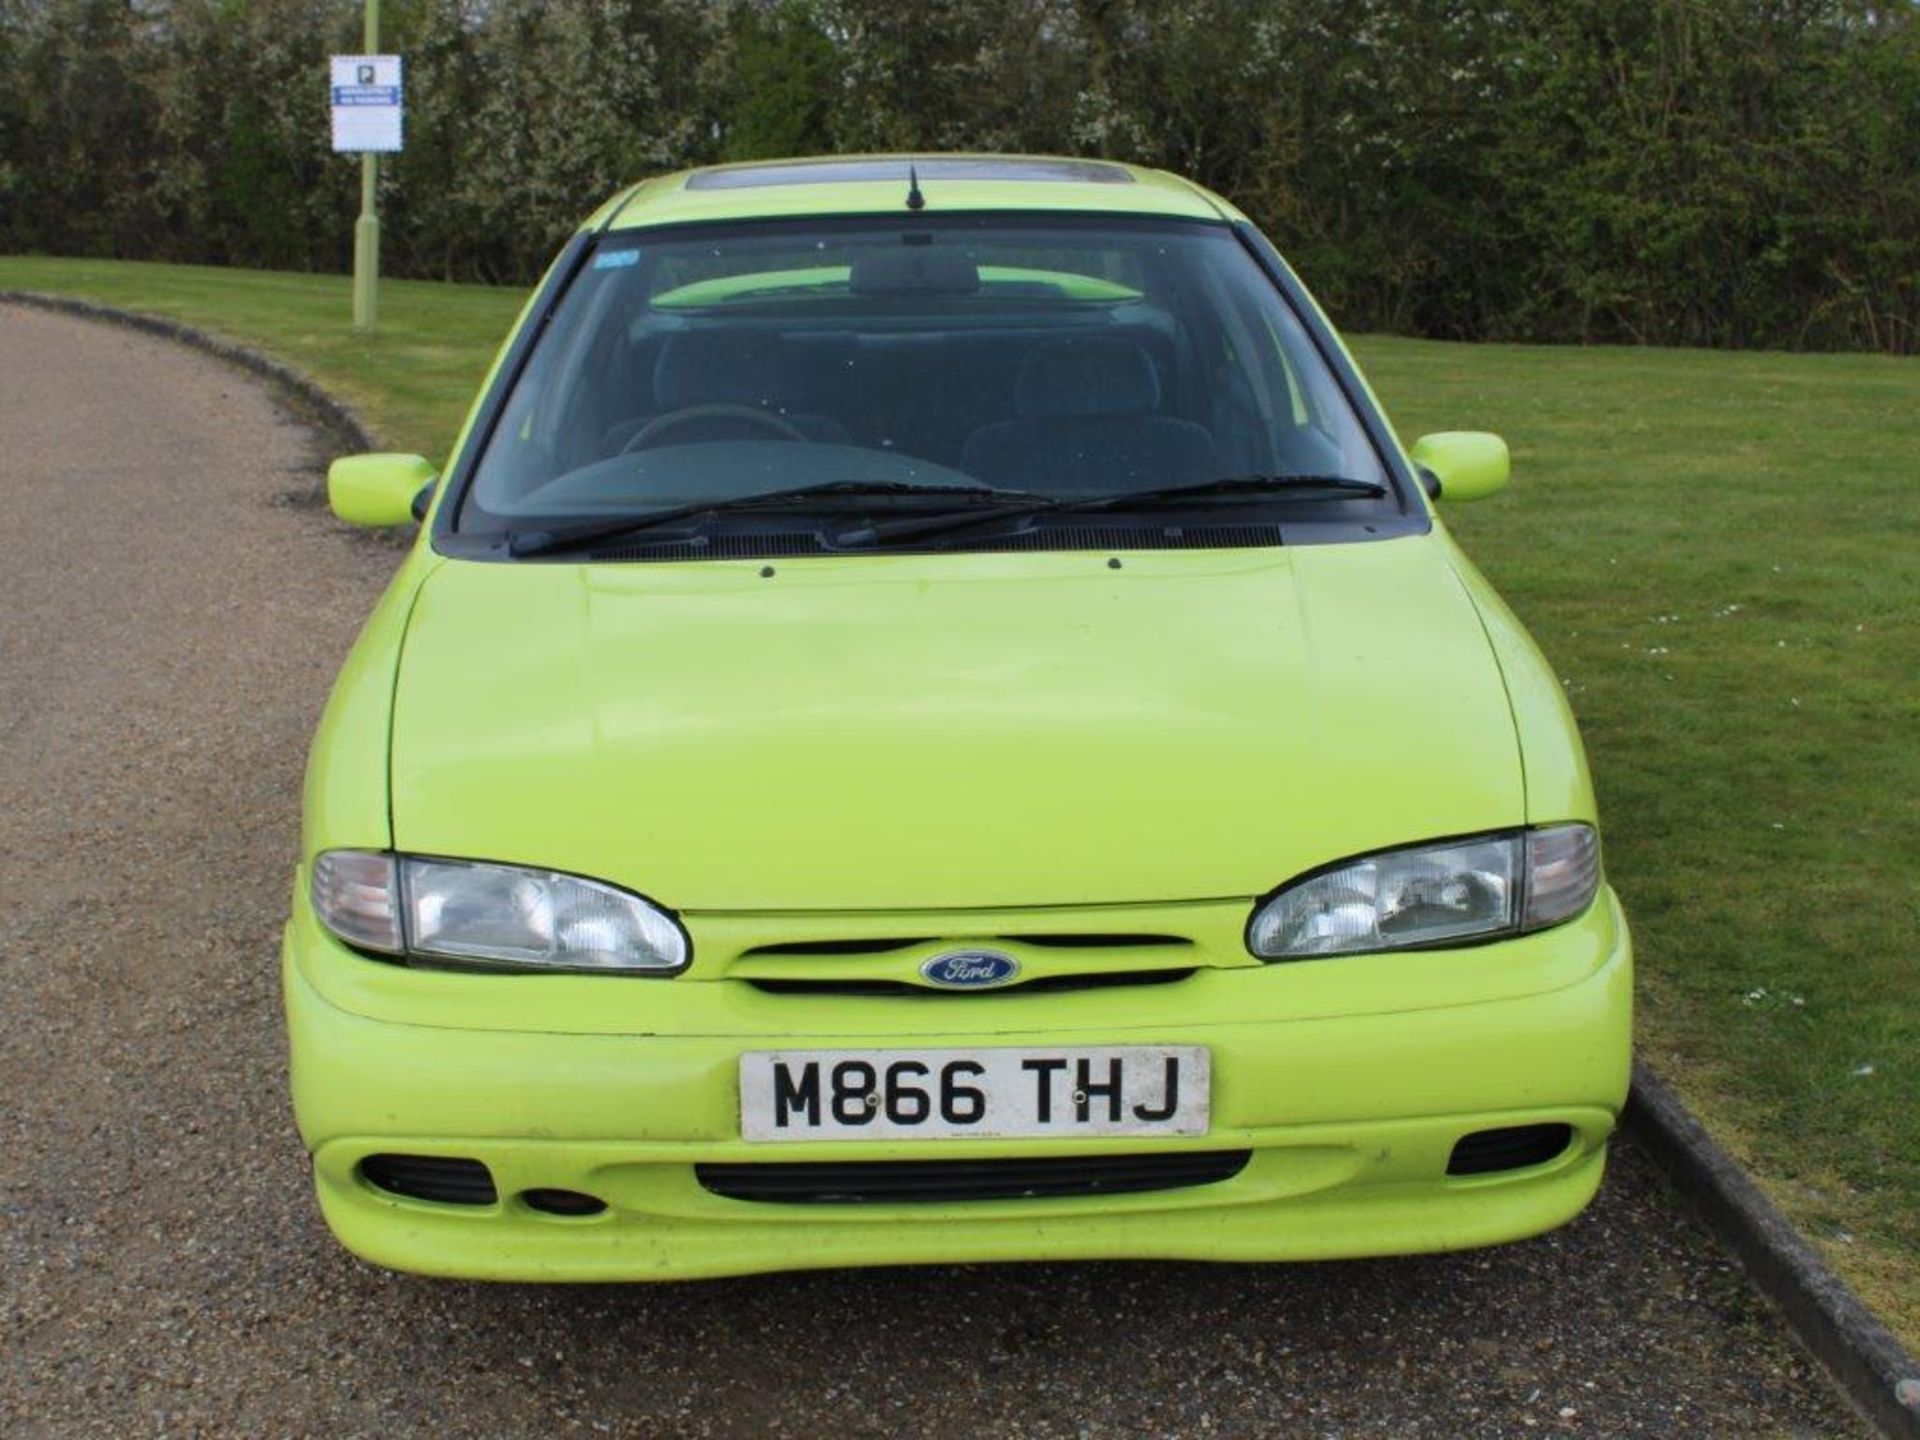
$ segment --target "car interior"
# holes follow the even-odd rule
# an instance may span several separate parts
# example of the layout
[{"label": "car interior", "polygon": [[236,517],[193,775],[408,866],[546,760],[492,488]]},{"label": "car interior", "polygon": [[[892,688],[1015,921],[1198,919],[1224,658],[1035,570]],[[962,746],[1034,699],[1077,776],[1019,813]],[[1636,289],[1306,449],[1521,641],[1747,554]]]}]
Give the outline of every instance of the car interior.
[{"label": "car interior", "polygon": [[728,439],[793,439],[890,450],[908,445],[916,457],[957,469],[992,484],[1016,488],[1043,469],[1062,493],[1086,492],[1163,476],[1165,484],[1206,477],[1221,464],[1212,434],[1205,425],[1167,413],[1163,369],[1141,336],[1122,332],[1057,337],[812,335],[790,338],[776,330],[731,328],[672,332],[651,346],[650,386],[639,396],[642,408],[603,430],[597,458],[659,444]]}]

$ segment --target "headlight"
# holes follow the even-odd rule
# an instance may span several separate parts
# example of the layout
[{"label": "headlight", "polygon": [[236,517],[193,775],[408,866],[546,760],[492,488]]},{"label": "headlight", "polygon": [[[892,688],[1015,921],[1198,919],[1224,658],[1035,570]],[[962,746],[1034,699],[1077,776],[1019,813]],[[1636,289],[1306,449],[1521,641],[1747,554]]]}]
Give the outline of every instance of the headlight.
[{"label": "headlight", "polygon": [[324,926],[346,943],[362,949],[497,968],[583,972],[673,973],[684,967],[690,954],[685,936],[671,916],[640,897],[608,885],[557,872],[495,864],[356,851],[328,851],[314,861],[311,890],[313,907]]},{"label": "headlight", "polygon": [[1339,865],[1285,886],[1255,911],[1246,940],[1254,955],[1270,959],[1364,953],[1481,940],[1542,928],[1577,916],[1592,902],[1599,885],[1597,836],[1590,825],[1569,824],[1379,853]]}]

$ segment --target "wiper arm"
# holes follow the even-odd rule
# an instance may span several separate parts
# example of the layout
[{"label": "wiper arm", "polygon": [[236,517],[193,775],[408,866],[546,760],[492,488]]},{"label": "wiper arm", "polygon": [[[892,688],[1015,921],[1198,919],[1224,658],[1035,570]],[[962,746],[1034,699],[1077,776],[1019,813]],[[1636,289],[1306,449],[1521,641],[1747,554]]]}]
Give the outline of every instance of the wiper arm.
[{"label": "wiper arm", "polygon": [[914,482],[841,480],[704,501],[560,530],[516,533],[507,541],[510,556],[517,558],[592,548],[601,543],[696,518],[733,511],[777,507],[822,498],[842,496],[935,496],[946,500],[982,502],[1030,499],[1019,492],[982,487],[923,484]]},{"label": "wiper arm", "polygon": [[1048,513],[1069,513],[1164,506],[1218,495],[1304,492],[1314,498],[1342,498],[1353,495],[1380,498],[1388,493],[1387,487],[1376,482],[1341,476],[1261,474],[1220,478],[1200,483],[1146,489],[1071,500],[1007,491],[985,493],[1008,499],[1007,505],[879,522],[834,537],[835,544],[868,546],[896,540],[924,538],[1004,520],[1014,521]]},{"label": "wiper arm", "polygon": [[1302,493],[1318,498],[1338,499],[1350,496],[1383,497],[1389,493],[1385,484],[1346,476],[1297,474],[1250,474],[1219,478],[1201,482],[1125,492],[1065,503],[1062,508],[1078,511],[1123,509],[1177,504],[1187,500],[1237,494]]},{"label": "wiper arm", "polygon": [[1022,496],[1017,492],[987,492],[1009,498],[1008,503],[956,512],[946,512],[887,521],[879,521],[832,537],[835,546],[870,546],[896,540],[921,538],[1002,520],[1014,520],[1071,506],[1045,496]]}]

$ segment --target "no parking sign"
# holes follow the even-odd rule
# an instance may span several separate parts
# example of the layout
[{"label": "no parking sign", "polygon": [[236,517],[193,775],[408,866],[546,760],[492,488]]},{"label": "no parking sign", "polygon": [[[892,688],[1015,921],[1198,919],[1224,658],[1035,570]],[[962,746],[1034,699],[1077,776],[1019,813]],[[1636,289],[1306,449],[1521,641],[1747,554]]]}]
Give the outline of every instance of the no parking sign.
[{"label": "no parking sign", "polygon": [[332,149],[337,152],[399,152],[402,148],[402,61],[399,55],[338,55],[331,58]]}]

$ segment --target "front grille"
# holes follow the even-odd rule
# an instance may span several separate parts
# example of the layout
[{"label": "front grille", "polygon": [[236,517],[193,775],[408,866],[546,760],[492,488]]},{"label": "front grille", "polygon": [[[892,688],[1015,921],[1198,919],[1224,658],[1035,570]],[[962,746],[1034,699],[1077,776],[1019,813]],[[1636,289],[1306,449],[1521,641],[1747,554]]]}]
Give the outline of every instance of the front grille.
[{"label": "front grille", "polygon": [[485,1165],[473,1159],[397,1154],[368,1155],[360,1164],[360,1174],[371,1184],[384,1191],[409,1198],[459,1205],[492,1205],[498,1198],[491,1174]]},{"label": "front grille", "polygon": [[851,1204],[974,1201],[1137,1193],[1220,1183],[1240,1173],[1250,1160],[1250,1150],[1207,1152],[1180,1151],[1118,1155],[971,1160],[701,1164],[695,1167],[699,1183],[712,1193],[738,1200],[792,1204]]},{"label": "front grille", "polygon": [[1556,1158],[1566,1150],[1572,1139],[1572,1128],[1563,1122],[1491,1129],[1472,1133],[1458,1140],[1452,1152],[1447,1169],[1449,1175],[1479,1175],[1524,1168],[1545,1163]]},{"label": "front grille", "polygon": [[852,938],[772,943],[753,947],[743,952],[743,958],[773,955],[808,956],[863,955],[885,953],[927,943],[926,937],[886,938]]},{"label": "front grille", "polygon": [[1098,948],[1143,948],[1191,946],[1193,942],[1186,937],[1165,934],[1106,932],[1062,933],[1006,936],[1001,939],[1036,947],[1093,949]]},{"label": "front grille", "polygon": [[890,980],[779,978],[755,977],[747,981],[757,989],[774,994],[818,994],[852,996],[905,996],[921,998],[949,998],[1084,990],[1113,987],[1163,985],[1185,980],[1195,973],[1194,968],[1154,970],[1120,970],[1049,976],[1002,985],[972,989],[950,989]]},{"label": "front grille", "polygon": [[[1156,948],[1192,947],[1193,941],[1187,937],[1169,934],[1120,932],[1045,932],[987,937],[982,941],[952,940],[954,945],[1012,943],[1037,948],[1080,949]],[[828,956],[881,954],[930,943],[937,937],[856,937],[768,943],[752,947],[742,952],[742,958],[773,956]]]}]

